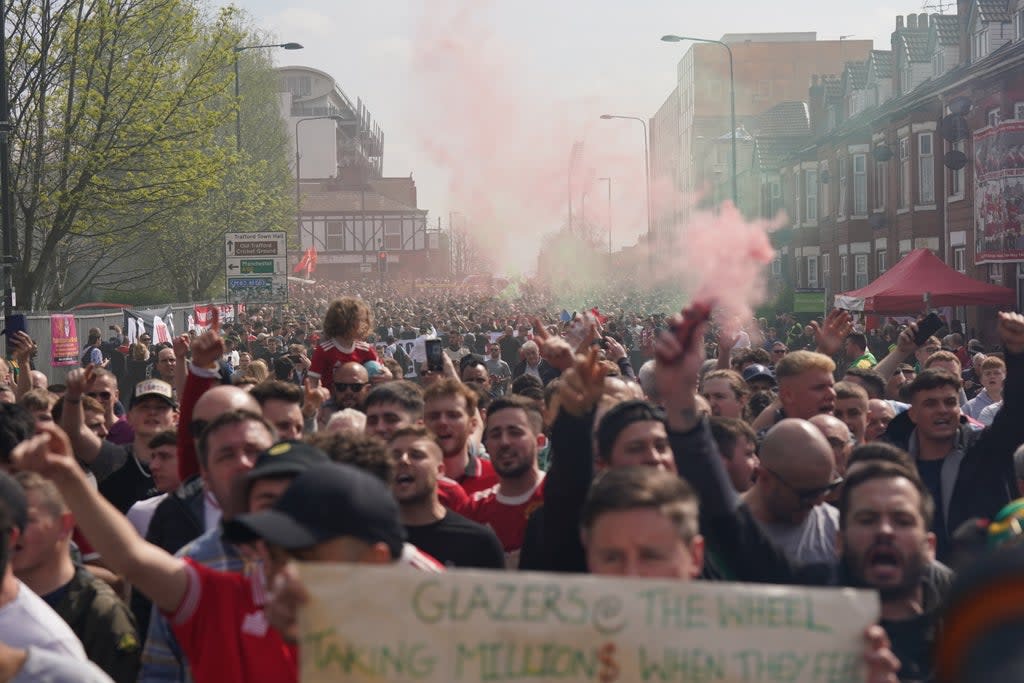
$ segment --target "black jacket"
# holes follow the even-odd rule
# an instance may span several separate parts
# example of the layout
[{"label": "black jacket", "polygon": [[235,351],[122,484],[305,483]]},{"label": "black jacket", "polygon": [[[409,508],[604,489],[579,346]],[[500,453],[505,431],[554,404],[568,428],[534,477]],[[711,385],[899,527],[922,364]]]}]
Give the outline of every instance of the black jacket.
[{"label": "black jacket", "polygon": [[[1004,505],[1017,498],[1013,454],[1024,439],[1024,354],[1007,353],[1005,357],[1007,368],[1002,407],[991,426],[979,432],[962,424],[949,454],[945,459],[942,470],[942,509],[945,515],[945,528],[951,532],[969,519],[976,517],[991,519]],[[887,441],[907,450],[914,456],[916,448],[913,423],[905,412],[892,421],[883,437]]]},{"label": "black jacket", "polygon": [[190,478],[160,503],[154,512],[146,538],[150,542],[173,554],[185,545],[205,532],[204,491],[201,479],[197,475]]},{"label": "black jacket", "polygon": [[[537,367],[538,373],[542,382],[545,386],[554,379],[558,378],[561,374],[559,370],[549,365],[545,360],[541,359]],[[516,365],[513,371],[513,380],[525,374],[527,365],[525,360]]]},{"label": "black jacket", "polygon": [[[742,582],[787,584],[791,585],[858,586],[839,560],[832,564],[806,565],[794,564],[765,534],[746,505],[742,505],[728,478],[706,418],[692,431],[686,434],[670,433],[669,437],[679,474],[694,487],[700,498],[700,524],[707,548],[725,568],[728,576]],[[952,581],[952,571],[938,563],[931,563],[922,579],[924,595],[924,613],[914,619],[895,622],[881,621],[892,643],[892,649],[901,662],[900,680],[906,683],[915,683],[931,680],[931,655],[939,612]]]}]

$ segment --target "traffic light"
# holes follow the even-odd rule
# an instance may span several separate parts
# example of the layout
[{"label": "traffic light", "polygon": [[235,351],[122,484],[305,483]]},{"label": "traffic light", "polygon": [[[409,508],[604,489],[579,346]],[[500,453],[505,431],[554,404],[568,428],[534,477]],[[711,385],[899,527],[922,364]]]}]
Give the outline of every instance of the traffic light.
[{"label": "traffic light", "polygon": [[387,264],[387,252],[381,250],[378,254],[378,270],[382,273],[386,270]]}]

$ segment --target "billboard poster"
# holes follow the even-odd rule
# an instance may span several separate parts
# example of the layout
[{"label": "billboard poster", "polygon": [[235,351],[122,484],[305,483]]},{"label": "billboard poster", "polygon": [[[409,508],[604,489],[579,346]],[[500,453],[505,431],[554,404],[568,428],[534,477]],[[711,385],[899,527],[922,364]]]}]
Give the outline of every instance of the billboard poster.
[{"label": "billboard poster", "polygon": [[51,356],[50,363],[52,367],[77,366],[80,361],[80,353],[75,316],[66,314],[55,314],[50,316],[51,340]]},{"label": "billboard poster", "polygon": [[981,130],[974,134],[975,220],[976,264],[1024,261],[1024,121],[1010,120]]}]

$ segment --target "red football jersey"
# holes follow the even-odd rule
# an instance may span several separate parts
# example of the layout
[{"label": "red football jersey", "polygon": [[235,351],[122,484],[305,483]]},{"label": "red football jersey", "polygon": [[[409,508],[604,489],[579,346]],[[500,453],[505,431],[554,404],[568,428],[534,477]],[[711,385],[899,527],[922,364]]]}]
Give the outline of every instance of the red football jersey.
[{"label": "red football jersey", "polygon": [[264,594],[262,577],[217,571],[186,558],[188,577],[186,594],[176,612],[168,617],[176,637],[189,661],[194,681],[198,683],[246,683],[252,681],[276,681],[291,683],[298,681],[297,647],[285,642],[277,631],[270,627],[263,612]]},{"label": "red football jersey", "polygon": [[508,567],[515,568],[518,564],[518,554],[524,542],[527,522],[530,515],[543,504],[543,492],[544,472],[532,490],[514,498],[499,493],[500,485],[472,494],[469,506],[460,513],[472,520],[490,527],[498,537],[505,551]]},{"label": "red football jersey", "polygon": [[324,383],[330,383],[333,379],[333,369],[348,362],[364,363],[378,360],[378,356],[373,346],[363,341],[357,341],[349,348],[344,348],[333,338],[316,345],[308,372],[308,376],[322,379]]},{"label": "red football jersey", "polygon": [[472,455],[466,472],[461,475],[453,478],[470,496],[480,491],[489,490],[498,484],[498,477],[490,461]]}]

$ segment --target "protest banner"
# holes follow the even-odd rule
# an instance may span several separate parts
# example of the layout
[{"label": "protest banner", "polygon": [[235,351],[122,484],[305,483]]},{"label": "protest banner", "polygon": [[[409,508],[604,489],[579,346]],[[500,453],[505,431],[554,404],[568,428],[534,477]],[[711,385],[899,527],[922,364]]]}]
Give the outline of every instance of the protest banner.
[{"label": "protest banner", "polygon": [[793,682],[863,681],[864,628],[878,621],[879,601],[874,591],[778,586],[456,570],[440,574],[421,574],[404,568],[338,564],[302,564],[299,571],[313,599],[300,611],[300,670],[302,683],[387,681],[393,683],[511,682],[598,681],[602,683],[654,681]]},{"label": "protest banner", "polygon": [[73,315],[63,314],[54,314],[50,316],[51,341],[51,366],[55,367],[66,366],[75,366],[79,364],[80,358],[79,340],[77,336],[76,321]]}]

